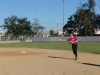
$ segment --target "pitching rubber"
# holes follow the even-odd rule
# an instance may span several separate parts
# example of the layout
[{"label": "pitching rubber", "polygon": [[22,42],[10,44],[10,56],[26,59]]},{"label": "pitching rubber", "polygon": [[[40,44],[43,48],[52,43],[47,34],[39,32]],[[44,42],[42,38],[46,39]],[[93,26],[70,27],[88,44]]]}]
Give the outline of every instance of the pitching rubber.
[{"label": "pitching rubber", "polygon": [[27,53],[24,51],[20,52],[23,53]]}]

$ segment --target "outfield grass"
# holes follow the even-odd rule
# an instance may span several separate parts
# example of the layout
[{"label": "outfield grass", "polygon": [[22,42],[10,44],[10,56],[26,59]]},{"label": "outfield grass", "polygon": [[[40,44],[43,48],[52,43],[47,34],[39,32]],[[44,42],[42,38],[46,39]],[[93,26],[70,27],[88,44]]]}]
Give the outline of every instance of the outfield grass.
[{"label": "outfield grass", "polygon": [[[29,48],[36,48],[49,49],[63,50],[73,50],[71,48],[71,44],[70,44],[67,42],[18,42],[14,43],[0,43],[0,48],[11,48],[9,47],[17,48],[15,47],[20,48],[24,47]],[[100,54],[100,42],[79,42],[78,45],[78,51],[81,52],[93,53]]]}]

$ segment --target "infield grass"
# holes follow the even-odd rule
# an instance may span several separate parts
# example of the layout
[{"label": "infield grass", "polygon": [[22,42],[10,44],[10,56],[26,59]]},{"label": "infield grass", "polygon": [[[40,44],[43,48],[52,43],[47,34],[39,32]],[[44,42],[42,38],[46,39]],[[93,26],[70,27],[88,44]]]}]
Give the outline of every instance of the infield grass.
[{"label": "infield grass", "polygon": [[[24,47],[29,48],[36,48],[49,49],[63,50],[73,50],[71,48],[71,44],[70,44],[67,42],[18,42],[14,43],[0,43],[0,48],[22,48],[22,47],[26,48]],[[100,42],[79,42],[78,45],[78,51],[80,52],[84,52],[91,53],[100,54]]]}]

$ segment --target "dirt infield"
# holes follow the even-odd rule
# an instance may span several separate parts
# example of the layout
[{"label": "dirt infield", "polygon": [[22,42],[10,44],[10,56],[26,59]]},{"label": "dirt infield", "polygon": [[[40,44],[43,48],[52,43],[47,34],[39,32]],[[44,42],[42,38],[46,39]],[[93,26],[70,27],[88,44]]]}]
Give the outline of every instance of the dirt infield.
[{"label": "dirt infield", "polygon": [[[73,60],[74,56],[72,52],[72,51],[57,50],[41,49],[25,48],[0,48],[0,75],[100,75],[100,55],[84,53],[78,53],[78,60],[76,61]],[[25,53],[20,53],[23,52]]]}]

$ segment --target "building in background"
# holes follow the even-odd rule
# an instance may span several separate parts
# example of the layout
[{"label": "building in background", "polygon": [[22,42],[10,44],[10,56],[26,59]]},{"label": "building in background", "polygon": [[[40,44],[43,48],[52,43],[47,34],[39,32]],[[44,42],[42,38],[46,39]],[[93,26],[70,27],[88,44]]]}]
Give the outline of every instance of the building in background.
[{"label": "building in background", "polygon": [[6,32],[4,32],[4,31],[0,29],[0,36],[5,36]]},{"label": "building in background", "polygon": [[0,29],[0,40],[5,40],[6,38],[5,34],[7,33],[5,32],[4,31]]},{"label": "building in background", "polygon": [[62,35],[63,33],[63,29],[60,29],[58,33],[58,35]]},{"label": "building in background", "polygon": [[95,35],[100,36],[100,29],[98,28],[99,29],[94,29],[95,33]]}]

